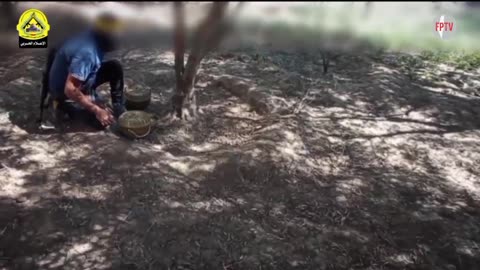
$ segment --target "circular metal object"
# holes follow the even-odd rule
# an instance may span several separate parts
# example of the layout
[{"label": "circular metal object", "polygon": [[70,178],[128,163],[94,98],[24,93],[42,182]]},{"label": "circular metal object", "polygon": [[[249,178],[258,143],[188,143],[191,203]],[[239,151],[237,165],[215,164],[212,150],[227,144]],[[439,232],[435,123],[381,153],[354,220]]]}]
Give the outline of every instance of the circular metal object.
[{"label": "circular metal object", "polygon": [[150,134],[152,127],[153,121],[151,115],[143,111],[133,110],[135,111],[128,111],[124,113],[119,117],[118,122],[120,128],[123,134],[130,138],[136,139],[143,138]]},{"label": "circular metal object", "polygon": [[133,81],[129,80],[126,83],[127,86],[125,91],[126,107],[129,110],[145,110],[149,105],[151,101],[151,90],[148,88],[133,87]]}]

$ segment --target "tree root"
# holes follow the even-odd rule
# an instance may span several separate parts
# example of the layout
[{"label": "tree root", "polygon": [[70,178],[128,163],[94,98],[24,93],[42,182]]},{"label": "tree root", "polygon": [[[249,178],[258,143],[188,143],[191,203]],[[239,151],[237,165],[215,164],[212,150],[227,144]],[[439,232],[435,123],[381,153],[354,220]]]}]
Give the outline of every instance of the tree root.
[{"label": "tree root", "polygon": [[252,108],[257,114],[262,115],[268,114],[273,110],[269,104],[268,100],[268,96],[255,85],[251,83],[246,80],[232,76],[222,76],[218,78],[214,78],[214,84],[219,87],[223,88],[233,95],[237,97],[252,107]]}]

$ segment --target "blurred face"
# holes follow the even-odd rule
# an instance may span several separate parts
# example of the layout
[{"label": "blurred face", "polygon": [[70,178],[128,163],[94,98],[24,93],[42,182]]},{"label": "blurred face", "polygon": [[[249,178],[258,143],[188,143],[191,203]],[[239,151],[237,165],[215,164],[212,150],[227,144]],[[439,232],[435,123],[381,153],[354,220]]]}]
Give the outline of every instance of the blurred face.
[{"label": "blurred face", "polygon": [[114,32],[97,31],[96,34],[99,47],[105,52],[110,52],[115,50],[118,49],[120,40],[119,39],[119,34]]}]

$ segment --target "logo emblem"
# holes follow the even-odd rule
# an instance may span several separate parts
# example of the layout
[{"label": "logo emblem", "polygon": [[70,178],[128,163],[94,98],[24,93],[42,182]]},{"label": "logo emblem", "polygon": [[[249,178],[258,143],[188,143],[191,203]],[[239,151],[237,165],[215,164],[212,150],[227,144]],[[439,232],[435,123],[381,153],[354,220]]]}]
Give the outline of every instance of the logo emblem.
[{"label": "logo emblem", "polygon": [[48,33],[50,29],[46,15],[41,11],[37,9],[29,9],[22,13],[20,17],[16,28],[19,34],[19,48],[47,48],[48,44]]},{"label": "logo emblem", "polygon": [[453,17],[444,15],[442,15],[437,19],[436,19],[433,27],[436,34],[440,39],[445,40],[451,39],[455,34],[457,31],[457,25]]}]

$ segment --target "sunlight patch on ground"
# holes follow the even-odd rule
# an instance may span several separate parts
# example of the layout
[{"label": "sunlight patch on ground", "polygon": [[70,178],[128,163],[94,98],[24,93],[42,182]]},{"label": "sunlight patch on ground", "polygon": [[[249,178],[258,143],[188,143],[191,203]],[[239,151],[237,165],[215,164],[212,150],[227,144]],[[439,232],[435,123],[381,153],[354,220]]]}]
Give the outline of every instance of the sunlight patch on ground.
[{"label": "sunlight patch on ground", "polygon": [[[157,53],[153,53],[149,58],[146,58],[155,62],[153,63],[160,63],[170,65],[173,67],[174,63],[174,55],[172,51],[158,51]],[[188,56],[185,56],[185,58],[186,60]],[[172,70],[168,70],[170,71],[171,74],[172,72]]]},{"label": "sunlight patch on ground", "polygon": [[190,146],[190,149],[194,151],[200,152],[213,151],[218,149],[218,145],[213,143],[202,143],[204,144],[194,145]]},{"label": "sunlight patch on ground", "polygon": [[86,236],[84,240],[71,243],[67,243],[62,247],[57,250],[53,251],[50,250],[45,256],[41,256],[36,262],[35,260],[36,265],[44,269],[56,269],[61,268],[93,270],[98,269],[110,269],[111,265],[106,256],[108,244],[108,239],[102,236],[90,235],[92,236]]},{"label": "sunlight patch on ground", "polygon": [[413,258],[412,260],[411,255],[407,254],[399,254],[392,256],[389,258],[386,259],[396,264],[400,264],[406,266],[414,263]]},{"label": "sunlight patch on ground", "polygon": [[442,219],[443,218],[436,213],[437,212],[433,212],[430,210],[421,209],[424,211],[414,211],[411,215],[422,221],[437,221]]},{"label": "sunlight patch on ground", "polygon": [[[330,233],[334,235],[339,235],[358,242],[364,244],[368,243],[370,240],[368,236],[363,233],[358,231],[354,229],[342,228],[329,228],[324,230],[325,233]],[[347,216],[345,214],[344,218],[346,219]]]},{"label": "sunlight patch on ground", "polygon": [[228,113],[226,114],[227,116],[236,117],[242,116],[245,112],[249,110],[250,108],[247,104],[239,103],[233,105],[228,107]]},{"label": "sunlight patch on ground", "polygon": [[299,160],[301,155],[304,155],[308,153],[305,150],[305,146],[303,143],[301,137],[296,134],[290,131],[284,131],[283,134],[285,138],[277,147],[277,151],[282,154],[284,158],[295,160]]},{"label": "sunlight patch on ground", "polygon": [[187,176],[195,172],[208,172],[212,171],[221,160],[206,160],[200,157],[190,156],[183,156],[173,155],[169,152],[165,152],[162,146],[157,145],[152,148],[157,150],[161,150],[158,161],[149,162],[150,165],[156,168],[160,169],[166,167],[174,170],[182,174]]},{"label": "sunlight patch on ground", "polygon": [[24,177],[29,174],[25,172],[25,171],[7,167],[3,164],[3,168],[0,169],[0,195],[13,198],[17,198],[24,193],[28,190],[24,187],[25,181]]},{"label": "sunlight patch on ground", "polygon": [[192,208],[198,210],[205,210],[209,212],[220,212],[232,206],[232,204],[222,199],[218,199],[214,198],[208,201],[199,202],[189,203]]},{"label": "sunlight patch on ground", "polygon": [[185,208],[191,211],[195,212],[199,210],[206,211],[210,213],[219,213],[233,206],[233,204],[229,202],[222,199],[217,198],[213,198],[207,201],[189,202],[186,203],[170,200],[167,198],[165,198],[161,201],[171,208]]},{"label": "sunlight patch on ground", "polygon": [[433,195],[431,196],[437,196],[435,197],[441,198],[445,196],[445,195],[446,194],[437,187],[431,186],[426,185],[428,186],[424,187],[425,191],[426,191]]},{"label": "sunlight patch on ground", "polygon": [[22,143],[22,148],[29,151],[31,154],[23,156],[20,160],[22,163],[26,163],[33,162],[39,164],[39,168],[47,168],[55,166],[61,159],[69,155],[58,143],[56,145],[49,142],[43,141],[36,141],[30,140]]},{"label": "sunlight patch on ground", "polygon": [[[456,149],[448,148],[439,148],[426,142],[407,139],[412,135],[407,135],[406,138],[397,137],[383,140],[382,145],[388,149],[388,152],[384,153],[384,157],[390,166],[394,166],[407,169],[411,171],[420,172],[426,174],[431,174],[432,168],[438,171],[439,178],[435,181],[446,184],[455,190],[469,190],[472,196],[480,198],[480,182],[478,182],[478,175],[474,174],[476,162],[480,160],[480,154],[466,150],[468,146],[463,147],[460,139],[456,141],[457,145]],[[443,196],[443,192],[433,187],[426,187],[429,192]]]},{"label": "sunlight patch on ground", "polygon": [[90,199],[98,201],[107,199],[111,194],[116,192],[117,190],[121,189],[121,185],[102,184],[86,186],[76,185],[71,185],[66,183],[62,183],[61,186],[62,194],[67,197],[71,198],[80,199]]},{"label": "sunlight patch on ground", "polygon": [[389,139],[384,141],[384,145],[389,150],[384,155],[384,159],[390,166],[395,167],[405,168],[411,170],[416,170],[422,167],[420,163],[415,160],[414,161],[408,160],[405,157],[403,150],[406,146],[407,148],[409,144],[405,145],[405,139]]},{"label": "sunlight patch on ground", "polygon": [[400,72],[396,69],[390,68],[384,65],[377,64],[375,67],[375,70],[369,73],[369,75],[384,75],[386,74],[391,75],[400,75]]},{"label": "sunlight patch on ground", "polygon": [[460,244],[457,248],[457,251],[461,253],[472,257],[477,257],[477,259],[480,255],[480,249],[479,245],[475,242],[471,240],[466,240],[462,239]]},{"label": "sunlight patch on ground", "polygon": [[[430,149],[430,156],[432,157],[432,161],[435,166],[439,168],[446,180],[448,180],[453,188],[469,190],[476,197],[480,198],[480,184],[478,175],[472,173],[474,169],[479,164],[476,164],[475,160],[480,160],[480,153],[465,151],[460,151],[457,149]],[[452,160],[451,156],[455,156],[456,158]]]},{"label": "sunlight patch on ground", "polygon": [[339,123],[344,127],[350,131],[356,134],[362,134],[359,136],[380,136],[390,134],[400,133],[405,132],[414,132],[418,130],[422,130],[423,131],[427,130],[436,131],[437,129],[433,127],[419,123],[402,123],[401,125],[397,122],[389,121],[388,119],[376,118],[375,117],[374,121],[366,121],[359,119],[351,119],[340,120]]},{"label": "sunlight patch on ground", "polygon": [[[435,124],[436,122],[436,118],[430,115],[434,115],[439,112],[438,111],[437,109],[426,109],[422,111],[413,111],[408,114],[408,118],[414,120],[422,121],[426,123],[427,125],[428,123]],[[422,124],[419,123],[418,127],[420,127]]]},{"label": "sunlight patch on ground", "polygon": [[31,86],[33,85],[33,80],[31,78],[25,77],[20,77],[14,80],[8,83],[14,86],[20,87]]},{"label": "sunlight patch on ground", "polygon": [[336,189],[339,193],[343,194],[347,194],[358,191],[361,187],[365,187],[366,186],[364,182],[360,179],[359,178],[355,178],[355,179],[339,181],[339,183],[336,187]]}]

